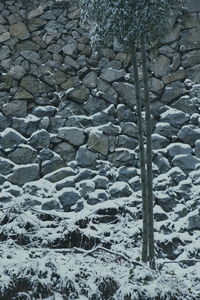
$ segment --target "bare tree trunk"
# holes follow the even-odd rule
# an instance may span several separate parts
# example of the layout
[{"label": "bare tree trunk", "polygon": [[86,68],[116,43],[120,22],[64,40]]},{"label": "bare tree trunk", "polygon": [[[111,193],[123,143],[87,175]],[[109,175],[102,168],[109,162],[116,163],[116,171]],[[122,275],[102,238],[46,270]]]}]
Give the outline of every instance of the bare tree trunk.
[{"label": "bare tree trunk", "polygon": [[149,95],[148,78],[147,61],[146,50],[145,41],[142,37],[141,40],[141,44],[142,66],[143,75],[144,91],[145,105],[146,119],[146,150],[147,178],[147,185],[148,207],[148,231],[149,253],[149,259],[150,267],[155,269],[154,241],[154,237],[153,204],[153,184],[152,161],[152,152],[151,129],[151,118],[150,99]]},{"label": "bare tree trunk", "polygon": [[142,109],[139,80],[138,71],[137,60],[136,47],[134,43],[133,42],[131,55],[132,57],[132,62],[134,70],[135,87],[136,99],[137,115],[138,133],[139,155],[140,159],[141,181],[142,194],[143,206],[143,235],[142,240],[143,238],[142,245],[142,261],[146,263],[147,263],[148,259],[148,215],[147,188],[146,171],[145,160],[145,156],[144,143],[143,130]]}]

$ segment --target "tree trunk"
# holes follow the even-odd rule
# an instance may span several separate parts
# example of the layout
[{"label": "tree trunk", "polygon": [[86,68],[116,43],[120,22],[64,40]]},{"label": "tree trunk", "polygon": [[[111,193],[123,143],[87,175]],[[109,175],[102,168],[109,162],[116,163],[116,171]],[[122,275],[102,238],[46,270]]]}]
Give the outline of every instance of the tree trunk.
[{"label": "tree trunk", "polygon": [[136,101],[137,115],[138,133],[139,155],[140,159],[141,181],[142,196],[143,204],[143,235],[142,240],[143,238],[142,245],[142,261],[147,264],[148,258],[148,221],[147,216],[148,218],[147,187],[146,173],[145,158],[144,142],[143,131],[142,108],[139,80],[138,71],[137,60],[136,47],[134,43],[133,42],[131,55],[134,72],[135,85]]},{"label": "tree trunk", "polygon": [[149,260],[150,266],[151,268],[155,268],[154,245],[154,238],[153,205],[153,185],[152,162],[152,152],[151,129],[151,118],[150,99],[149,95],[148,78],[147,61],[146,50],[145,41],[142,37],[141,40],[141,46],[142,64],[143,78],[144,88],[145,108],[146,128],[146,153],[147,175],[147,185],[148,207],[148,226],[149,256]]}]

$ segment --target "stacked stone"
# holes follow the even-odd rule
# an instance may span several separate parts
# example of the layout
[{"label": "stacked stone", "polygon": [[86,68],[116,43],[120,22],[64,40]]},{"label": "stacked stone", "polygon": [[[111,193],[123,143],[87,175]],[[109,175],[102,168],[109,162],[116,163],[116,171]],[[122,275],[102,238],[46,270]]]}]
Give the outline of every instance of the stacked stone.
[{"label": "stacked stone", "polygon": [[[80,23],[79,10],[75,7],[65,5],[61,2],[32,0],[30,4],[24,1],[4,0],[0,4],[0,70],[1,74],[0,93],[0,156],[0,183],[9,182],[14,185],[22,186],[39,178],[55,183],[59,198],[66,212],[77,203],[77,210],[82,206],[82,198],[91,204],[119,197],[127,197],[140,189],[138,173],[137,120],[135,109],[135,94],[130,57],[117,45],[103,49],[101,55],[90,48],[89,25]],[[152,110],[154,161],[155,176],[167,172],[172,168],[176,169],[169,176],[179,178],[186,176],[197,167],[200,161],[200,131],[199,127],[200,81],[198,74],[200,67],[200,32],[199,19],[200,9],[196,3],[191,0],[185,0],[186,11],[181,19],[172,19],[172,30],[163,40],[160,47],[151,55],[151,63],[149,70]],[[9,184],[7,192],[13,189]]]}]

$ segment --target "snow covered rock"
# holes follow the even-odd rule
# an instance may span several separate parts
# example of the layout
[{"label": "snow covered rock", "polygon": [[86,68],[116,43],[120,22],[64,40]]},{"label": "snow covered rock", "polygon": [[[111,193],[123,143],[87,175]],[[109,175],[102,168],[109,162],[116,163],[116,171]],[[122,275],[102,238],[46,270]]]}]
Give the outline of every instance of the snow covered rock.
[{"label": "snow covered rock", "polygon": [[181,126],[182,126],[188,122],[190,118],[189,115],[179,110],[173,108],[169,108],[168,110],[161,114],[160,119],[161,122],[168,123],[172,126],[176,128],[181,128]]},{"label": "snow covered rock", "polygon": [[25,164],[27,165],[23,165],[17,166],[13,168],[13,172],[12,174],[8,176],[8,179],[11,183],[19,185],[22,185],[28,182],[33,181],[39,179],[39,165],[35,164]]},{"label": "snow covered rock", "polygon": [[32,134],[28,142],[32,147],[38,150],[40,150],[44,148],[48,148],[50,144],[50,134],[44,129],[36,131]]},{"label": "snow covered rock", "polygon": [[31,147],[27,145],[18,145],[15,150],[8,154],[8,159],[9,159],[15,163],[21,165],[21,164],[25,164],[36,163],[38,160],[37,155],[37,151]]},{"label": "snow covered rock", "polygon": [[198,158],[200,158],[200,139],[196,141],[195,144],[195,156]]},{"label": "snow covered rock", "polygon": [[182,154],[192,154],[192,149],[189,145],[182,143],[171,143],[171,144],[167,146],[166,151],[167,149],[167,154],[168,154],[170,158],[172,158],[177,155]]},{"label": "snow covered rock", "polygon": [[87,142],[87,148],[95,151],[106,156],[108,154],[109,150],[109,141],[107,136],[98,132],[94,132],[96,133],[91,133]]},{"label": "snow covered rock", "polygon": [[153,133],[152,136],[152,145],[153,149],[158,149],[165,148],[168,144],[169,146],[170,141],[165,137],[156,133]]},{"label": "snow covered rock", "polygon": [[65,188],[58,192],[57,195],[59,200],[61,204],[62,205],[65,212],[69,212],[70,211],[72,206],[76,204],[81,198],[80,193],[74,188]]},{"label": "snow covered rock", "polygon": [[91,151],[84,146],[81,146],[77,152],[77,157],[76,157],[78,165],[82,167],[94,167],[96,163],[97,157],[98,159],[98,154],[94,152]]},{"label": "snow covered rock", "polygon": [[11,150],[15,149],[16,146],[22,143],[22,144],[26,143],[26,139],[20,134],[15,130],[11,128],[6,128],[0,135],[0,149],[5,150]]},{"label": "snow covered rock", "polygon": [[61,168],[65,167],[65,162],[58,156],[56,156],[52,158],[49,160],[45,160],[47,161],[42,162],[41,167],[41,174],[44,175],[51,173]]},{"label": "snow covered rock", "polygon": [[109,194],[110,194],[112,199],[118,198],[121,197],[129,197],[132,193],[132,191],[128,183],[121,181],[122,182],[117,181],[119,182],[115,182],[109,189]]},{"label": "snow covered rock", "polygon": [[176,167],[178,167],[187,173],[195,169],[198,164],[200,163],[200,159],[199,159],[195,157],[190,154],[181,154],[174,156],[174,157],[172,161],[172,165]]},{"label": "snow covered rock", "polygon": [[15,165],[8,159],[4,158],[0,158],[0,174],[3,175],[9,175],[12,171]]},{"label": "snow covered rock", "polygon": [[179,137],[180,141],[188,144],[192,147],[194,147],[196,140],[200,139],[200,128],[198,126],[192,125],[186,125],[182,127],[178,134],[178,139]]},{"label": "snow covered rock", "polygon": [[69,127],[63,127],[59,129],[58,130],[57,136],[65,141],[66,141],[75,146],[79,146],[82,145],[85,139],[84,130],[82,129],[77,128],[73,127],[67,128]]},{"label": "snow covered rock", "polygon": [[76,184],[77,189],[79,190],[80,194],[83,198],[87,199],[88,194],[95,191],[95,183],[93,181],[89,180],[83,180]]},{"label": "snow covered rock", "polygon": [[197,215],[193,215],[188,218],[188,224],[187,229],[190,230],[200,230],[200,214],[195,214]]},{"label": "snow covered rock", "polygon": [[100,78],[106,81],[111,82],[121,79],[123,79],[123,78],[126,74],[127,73],[123,70],[118,70],[111,68],[105,68],[103,69],[102,70],[102,71],[100,75]]}]

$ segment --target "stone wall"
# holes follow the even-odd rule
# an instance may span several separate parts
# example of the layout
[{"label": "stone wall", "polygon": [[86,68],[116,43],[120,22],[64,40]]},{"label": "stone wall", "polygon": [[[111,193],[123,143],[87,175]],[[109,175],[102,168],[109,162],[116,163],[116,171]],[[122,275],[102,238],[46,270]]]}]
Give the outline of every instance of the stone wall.
[{"label": "stone wall", "polygon": [[[92,192],[97,188],[104,191],[99,197],[91,197],[91,203],[119,195],[129,196],[131,191],[139,190],[137,134],[134,88],[130,58],[118,45],[101,50],[101,55],[91,49],[87,24],[81,24],[79,17],[79,11],[76,7],[64,6],[62,2],[30,0],[26,1],[2,0],[0,4],[0,110],[0,183],[9,182],[15,185],[22,186],[27,183],[42,178],[57,183],[58,189],[69,187],[73,189],[76,185],[70,178],[76,175],[76,183],[97,176],[102,176],[95,184],[84,189],[84,183],[82,187],[84,197],[85,190]],[[152,105],[154,164],[155,175],[168,171],[174,167],[179,167],[186,174],[194,169],[200,161],[200,119],[199,115],[200,93],[200,8],[197,0],[185,0],[185,11],[181,19],[172,18],[172,29],[151,56],[149,70]],[[105,192],[108,180],[129,182],[120,188],[114,187],[109,193]],[[76,193],[71,193],[71,205],[77,202]],[[117,175],[111,171],[114,165]],[[66,178],[65,184],[58,183]]]}]

